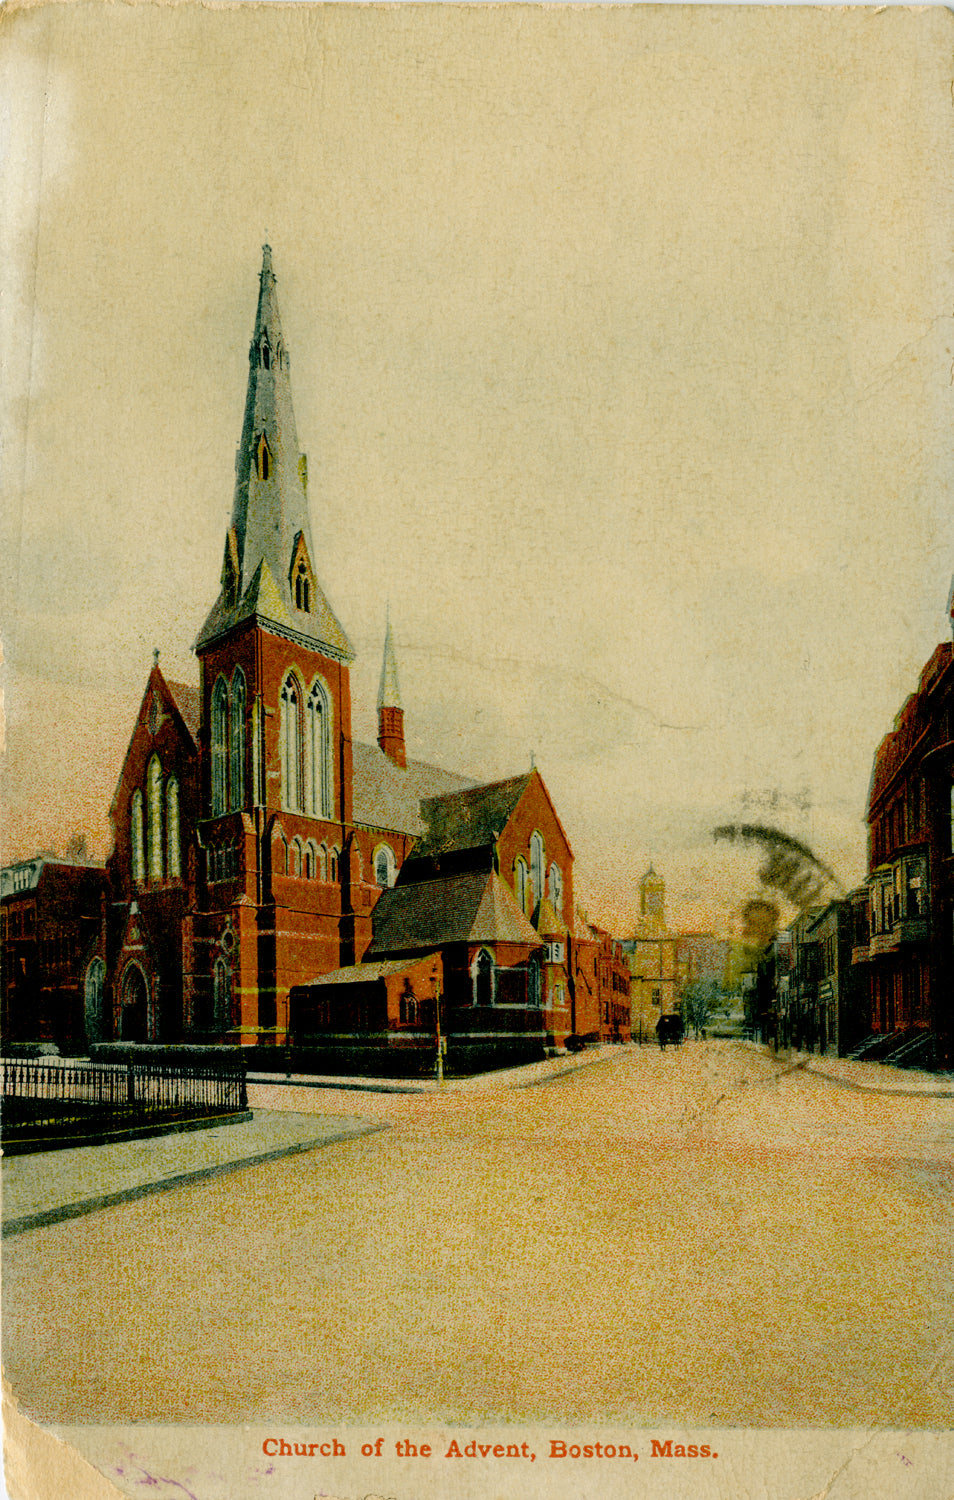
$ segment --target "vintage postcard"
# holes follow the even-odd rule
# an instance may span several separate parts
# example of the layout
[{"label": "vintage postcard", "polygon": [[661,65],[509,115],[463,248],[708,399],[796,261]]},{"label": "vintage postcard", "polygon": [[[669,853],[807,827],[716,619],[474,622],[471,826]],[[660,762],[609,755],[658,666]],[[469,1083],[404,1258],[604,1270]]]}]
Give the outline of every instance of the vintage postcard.
[{"label": "vintage postcard", "polygon": [[579,1496],[938,1500],[953,1493],[954,795],[954,138],[952,18],[947,9],[636,6],[75,4],[8,5],[1,15],[5,168],[2,213],[4,800],[2,813],[5,1481],[13,1500],[150,1495],[155,1500],[579,1500]]}]

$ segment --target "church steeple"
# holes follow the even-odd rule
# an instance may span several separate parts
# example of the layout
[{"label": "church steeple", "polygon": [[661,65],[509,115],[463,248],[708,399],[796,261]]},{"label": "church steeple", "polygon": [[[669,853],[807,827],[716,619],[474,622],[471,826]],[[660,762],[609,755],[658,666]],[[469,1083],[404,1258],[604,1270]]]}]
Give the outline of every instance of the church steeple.
[{"label": "church steeple", "polygon": [[377,701],[379,725],[378,732],[378,743],[382,751],[399,766],[406,767],[406,752],[403,721],[404,717],[399,688],[398,675],[389,615],[388,611],[381,675]]},{"label": "church steeple", "polygon": [[220,595],[195,644],[202,647],[252,615],[267,620],[342,661],[353,661],[353,650],[315,578],[307,496],[307,460],[299,450],[291,390],[289,353],[283,338],[270,247],[265,244],[254,328],[249,351],[249,374],[242,434],[236,458],[236,477],[231,523],[226,539]]}]

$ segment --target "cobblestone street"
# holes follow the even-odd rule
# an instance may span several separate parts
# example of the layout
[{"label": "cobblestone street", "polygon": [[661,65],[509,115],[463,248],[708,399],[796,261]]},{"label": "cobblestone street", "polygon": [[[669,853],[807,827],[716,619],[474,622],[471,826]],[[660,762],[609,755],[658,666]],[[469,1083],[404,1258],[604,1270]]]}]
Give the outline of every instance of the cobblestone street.
[{"label": "cobblestone street", "polygon": [[250,1089],[253,1109],[359,1116],[389,1128],[23,1233],[5,1244],[6,1373],[24,1409],[46,1422],[433,1421],[548,1420],[762,1426],[949,1426],[954,1416],[951,1252],[954,1101],[845,1087],[748,1046],[714,1041],[667,1050],[623,1048],[532,1088],[472,1083],[440,1094],[376,1094],[276,1086]]}]

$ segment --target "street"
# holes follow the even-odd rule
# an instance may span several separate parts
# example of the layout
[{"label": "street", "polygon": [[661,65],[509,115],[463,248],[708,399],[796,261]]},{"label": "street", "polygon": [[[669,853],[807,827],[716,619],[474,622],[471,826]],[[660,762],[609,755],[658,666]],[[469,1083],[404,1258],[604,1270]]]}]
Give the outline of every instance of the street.
[{"label": "street", "polygon": [[665,1050],[626,1048],[532,1088],[476,1087],[418,1096],[259,1086],[250,1089],[252,1108],[359,1115],[391,1128],[21,1234],[5,1244],[6,1375],[25,1410],[44,1422],[435,1421],[681,1422],[688,1425],[946,1427],[954,1420],[951,1250],[954,1101],[843,1088],[750,1046],[714,1040]]}]

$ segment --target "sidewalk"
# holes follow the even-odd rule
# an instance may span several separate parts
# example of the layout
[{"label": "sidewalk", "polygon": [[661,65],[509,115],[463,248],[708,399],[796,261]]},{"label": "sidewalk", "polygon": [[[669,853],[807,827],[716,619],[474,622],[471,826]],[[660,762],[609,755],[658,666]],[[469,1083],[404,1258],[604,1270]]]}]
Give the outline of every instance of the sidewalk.
[{"label": "sidewalk", "polygon": [[387,1128],[352,1116],[325,1116],[256,1110],[251,1120],[207,1129],[115,1143],[16,1156],[2,1160],[2,1233],[4,1237],[209,1177]]},{"label": "sidewalk", "polygon": [[841,1086],[886,1094],[954,1099],[954,1076],[894,1067],[880,1063],[821,1056],[811,1053],[793,1051],[789,1054],[794,1065]]},{"label": "sidewalk", "polygon": [[[443,1092],[462,1092],[511,1089],[545,1083],[561,1075],[622,1055],[628,1049],[616,1046],[591,1047],[578,1054],[554,1057],[508,1069],[502,1069],[461,1077],[445,1077],[441,1087]],[[436,1092],[436,1078],[432,1075],[420,1078],[387,1078],[356,1076],[287,1074],[283,1072],[267,1073],[252,1070],[246,1077],[250,1085],[282,1085],[320,1089],[356,1091],[392,1094],[427,1094]]]}]

